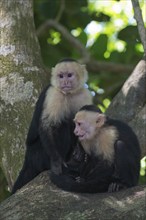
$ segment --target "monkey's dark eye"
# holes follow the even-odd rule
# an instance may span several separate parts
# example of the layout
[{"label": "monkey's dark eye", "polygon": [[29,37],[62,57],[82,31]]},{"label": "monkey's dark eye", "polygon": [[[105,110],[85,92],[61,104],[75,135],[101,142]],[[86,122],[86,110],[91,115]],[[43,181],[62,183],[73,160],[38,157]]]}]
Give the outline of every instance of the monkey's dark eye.
[{"label": "monkey's dark eye", "polygon": [[68,73],[68,77],[72,77],[72,73]]},{"label": "monkey's dark eye", "polygon": [[79,127],[81,124],[80,122],[77,123]]},{"label": "monkey's dark eye", "polygon": [[63,78],[63,74],[59,74],[59,78]]}]

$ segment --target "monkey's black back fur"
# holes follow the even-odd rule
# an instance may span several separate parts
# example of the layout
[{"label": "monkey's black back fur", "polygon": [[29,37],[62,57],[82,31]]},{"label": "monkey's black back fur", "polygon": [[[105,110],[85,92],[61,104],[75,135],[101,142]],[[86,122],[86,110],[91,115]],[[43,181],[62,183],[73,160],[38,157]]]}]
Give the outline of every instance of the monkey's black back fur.
[{"label": "monkey's black back fur", "polygon": [[141,153],[138,139],[136,135],[130,126],[124,122],[120,121],[121,120],[116,120],[108,118],[106,123],[108,127],[109,126],[113,126],[116,127],[117,130],[119,135],[118,140],[115,144],[115,163],[116,163],[119,170],[121,178],[122,178],[124,183],[129,187],[137,185],[138,183],[140,169],[140,165]]}]

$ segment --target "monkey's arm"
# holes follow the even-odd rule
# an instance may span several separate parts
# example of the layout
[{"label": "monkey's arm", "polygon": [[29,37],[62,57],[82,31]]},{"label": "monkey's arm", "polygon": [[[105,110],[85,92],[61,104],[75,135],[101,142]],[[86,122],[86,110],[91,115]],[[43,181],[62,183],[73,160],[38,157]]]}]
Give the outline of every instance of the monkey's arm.
[{"label": "monkey's arm", "polygon": [[40,127],[39,132],[40,139],[43,147],[47,155],[49,156],[50,160],[50,165],[51,171],[57,174],[63,173],[62,172],[62,163],[63,161],[58,151],[57,150],[57,144],[55,144],[55,135],[53,133],[53,129],[51,125],[49,127],[45,128],[42,126]]},{"label": "monkey's arm", "polygon": [[87,183],[84,179],[76,177],[77,178],[74,178],[70,176],[64,175],[60,175],[60,176],[53,173],[49,176],[51,177],[51,181],[58,187],[66,191],[82,193],[92,193],[103,192],[107,191],[108,185],[104,182],[99,182],[95,179],[96,180],[87,181]]},{"label": "monkey's arm", "polygon": [[51,124],[50,122],[49,126],[47,126],[41,125],[40,130],[39,128],[39,133],[42,145],[45,150],[45,152],[49,155],[51,164],[51,170],[57,174],[60,174],[62,171],[62,167],[63,161],[66,161],[71,150],[72,150],[72,146],[74,142],[73,138],[71,135],[74,133],[70,131],[73,130],[71,126],[72,126],[73,122],[68,120],[62,120],[62,122],[58,124]]},{"label": "monkey's arm", "polygon": [[[34,147],[34,146],[38,146],[37,148],[41,150],[42,149],[42,152],[44,152],[50,157],[51,154],[50,163],[53,165],[51,166],[54,171],[54,172],[59,173],[61,172],[61,163],[60,158],[56,149],[54,146],[54,141],[52,133],[52,128],[53,127],[49,126],[46,128],[44,128],[43,124],[41,120],[43,120],[41,118],[44,106],[45,98],[46,98],[46,94],[50,87],[50,85],[44,89],[39,97],[37,102],[36,105],[31,123],[29,129],[26,141],[27,149],[27,158],[25,159],[28,159],[30,153],[31,156],[31,149],[35,148]],[[25,167],[24,165],[24,169],[25,171]],[[44,148],[44,150],[43,150],[42,148]]]},{"label": "monkey's arm", "polygon": [[46,94],[47,91],[50,86],[47,86],[42,92],[39,97],[35,107],[34,113],[32,119],[29,129],[27,136],[26,143],[27,146],[32,145],[36,142],[38,141],[39,135],[39,127],[41,116],[43,110],[43,106]]},{"label": "monkey's arm", "polygon": [[106,192],[111,181],[111,177],[113,172],[113,167],[111,166],[105,165],[104,161],[100,163],[96,166],[95,166],[94,162],[92,165],[92,160],[86,164],[88,165],[86,167],[84,164],[84,168],[79,175],[78,177],[76,172],[74,176],[71,172],[66,174],[67,175],[61,174],[63,175],[56,175],[53,173],[50,174],[50,177],[53,183],[60,188],[66,191],[76,192],[89,193]]},{"label": "monkey's arm", "polygon": [[70,160],[66,163],[67,165],[67,173],[77,173],[79,176],[80,171],[85,164],[86,164],[88,156],[87,155],[83,149],[79,142],[77,142],[75,147],[72,153]]}]

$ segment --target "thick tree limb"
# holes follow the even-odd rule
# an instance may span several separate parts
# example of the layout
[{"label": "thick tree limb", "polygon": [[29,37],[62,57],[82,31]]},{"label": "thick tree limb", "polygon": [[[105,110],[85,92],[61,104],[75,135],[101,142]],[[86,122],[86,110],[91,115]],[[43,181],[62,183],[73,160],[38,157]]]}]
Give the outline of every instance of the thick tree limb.
[{"label": "thick tree limb", "polygon": [[138,136],[140,143],[142,151],[142,156],[146,155],[146,62],[145,60],[141,60],[137,65],[132,73],[125,83],[122,88],[112,101],[107,111],[107,114],[115,118],[121,119],[122,120],[130,124],[135,131]]},{"label": "thick tree limb", "polygon": [[0,206],[0,219],[3,220],[54,220],[80,220],[78,219],[95,220],[99,219],[102,220],[140,220],[145,220],[145,186],[140,186],[136,187],[116,193],[106,194],[107,193],[97,194],[80,194],[68,193],[57,188],[51,183],[49,178],[48,171],[41,174],[15,194],[3,202]]}]

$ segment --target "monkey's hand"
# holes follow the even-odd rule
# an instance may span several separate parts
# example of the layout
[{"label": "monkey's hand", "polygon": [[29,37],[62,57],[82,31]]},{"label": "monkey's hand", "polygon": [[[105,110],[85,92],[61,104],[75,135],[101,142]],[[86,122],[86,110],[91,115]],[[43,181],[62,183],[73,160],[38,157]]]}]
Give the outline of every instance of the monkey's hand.
[{"label": "monkey's hand", "polygon": [[78,175],[75,179],[76,182],[79,183],[83,183],[85,180],[79,176]]},{"label": "monkey's hand", "polygon": [[51,170],[54,174],[59,175],[62,173],[62,168],[59,166],[53,166],[52,165]]},{"label": "monkey's hand", "polygon": [[54,174],[58,175],[62,173],[62,165],[61,161],[50,161],[52,162],[51,165],[51,170]]},{"label": "monkey's hand", "polygon": [[113,182],[109,185],[108,190],[109,193],[116,192],[117,192],[123,189],[126,189],[127,188],[124,184],[120,183]]}]

